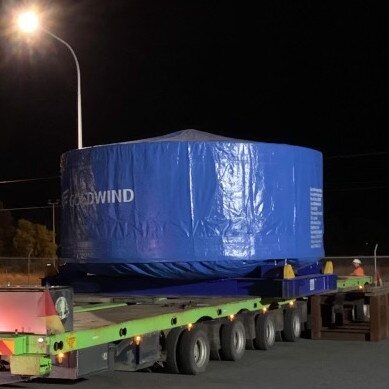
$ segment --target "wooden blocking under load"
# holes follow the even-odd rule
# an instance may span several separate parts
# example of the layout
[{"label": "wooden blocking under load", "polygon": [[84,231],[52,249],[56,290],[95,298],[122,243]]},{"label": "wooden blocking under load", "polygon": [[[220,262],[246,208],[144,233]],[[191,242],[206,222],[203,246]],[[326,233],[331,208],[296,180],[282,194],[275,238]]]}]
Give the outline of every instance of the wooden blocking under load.
[{"label": "wooden blocking under load", "polygon": [[389,337],[389,293],[381,294],[373,295],[369,296],[370,304],[370,341],[379,341],[385,339]]},{"label": "wooden blocking under load", "polygon": [[310,304],[311,331],[311,338],[316,340],[317,339],[321,339],[322,322],[321,305],[321,300],[322,300],[320,295],[314,295],[309,298]]},{"label": "wooden blocking under load", "polygon": [[[340,292],[330,294],[311,296],[309,304],[311,329],[311,339],[317,339],[350,340],[362,340],[379,341],[389,337],[389,290],[386,288],[374,288],[367,292],[361,291]],[[361,312],[366,311],[364,318],[361,320]]]}]

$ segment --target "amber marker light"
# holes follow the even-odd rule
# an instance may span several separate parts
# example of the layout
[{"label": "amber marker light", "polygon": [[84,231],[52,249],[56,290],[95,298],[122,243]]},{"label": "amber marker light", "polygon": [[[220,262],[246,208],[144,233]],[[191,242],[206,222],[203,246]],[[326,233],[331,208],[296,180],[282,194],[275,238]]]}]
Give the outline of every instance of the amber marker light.
[{"label": "amber marker light", "polygon": [[56,355],[56,359],[57,363],[61,364],[63,362],[65,358],[65,354],[64,353],[60,353]]},{"label": "amber marker light", "polygon": [[140,343],[142,339],[141,336],[136,336],[134,339],[136,345],[139,346]]}]

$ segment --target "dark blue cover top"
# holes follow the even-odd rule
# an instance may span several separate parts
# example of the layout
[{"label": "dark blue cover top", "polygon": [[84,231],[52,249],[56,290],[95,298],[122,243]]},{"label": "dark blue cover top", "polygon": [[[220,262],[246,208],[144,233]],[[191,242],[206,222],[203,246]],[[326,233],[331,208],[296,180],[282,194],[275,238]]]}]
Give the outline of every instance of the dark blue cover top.
[{"label": "dark blue cover top", "polygon": [[162,278],[211,278],[247,275],[256,265],[272,259],[292,259],[303,263],[315,261],[324,256],[323,242],[322,154],[318,151],[301,147],[231,139],[193,130],[185,130],[161,137],[129,142],[85,148],[64,153],[61,159],[62,189],[62,223],[61,234],[62,256],[67,262],[77,264],[83,269],[92,273],[140,275]]}]

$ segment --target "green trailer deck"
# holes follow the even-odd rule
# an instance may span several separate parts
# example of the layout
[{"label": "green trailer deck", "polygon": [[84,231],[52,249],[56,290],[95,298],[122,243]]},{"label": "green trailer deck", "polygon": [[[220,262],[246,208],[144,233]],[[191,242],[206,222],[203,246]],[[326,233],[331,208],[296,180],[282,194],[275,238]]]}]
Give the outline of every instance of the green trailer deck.
[{"label": "green trailer deck", "polygon": [[[191,297],[169,298],[161,296],[122,296],[74,294],[70,287],[0,287],[0,311],[7,313],[0,322],[0,385],[40,377],[50,379],[57,378],[73,380],[104,369],[134,371],[150,367],[157,363],[174,373],[197,374],[205,370],[209,359],[239,360],[246,349],[268,350],[275,345],[275,339],[292,342],[297,341],[308,320],[308,298],[290,299],[250,297]],[[340,277],[338,281],[338,292],[363,289],[371,283],[371,277]]]},{"label": "green trailer deck", "polygon": [[[50,336],[49,349],[50,353],[66,352],[133,337],[142,336],[149,333],[193,324],[203,320],[209,320],[228,317],[239,313],[243,311],[260,312],[268,309],[270,305],[257,298],[248,299],[236,298],[197,298],[195,299],[167,299],[154,303],[130,304],[120,303],[98,306],[101,303],[78,306],[74,307],[74,331]],[[55,344],[63,342],[63,347],[55,350]],[[293,302],[292,301],[279,301],[280,305]]]},{"label": "green trailer deck", "polygon": [[373,277],[371,276],[338,276],[337,281],[337,287],[338,291],[344,291],[349,290],[362,289],[368,285],[372,285],[373,281]]},{"label": "green trailer deck", "polygon": [[117,296],[73,296],[70,288],[8,288],[0,289],[0,308],[8,309],[13,305],[13,316],[8,324],[3,319],[0,335],[0,384],[39,377],[75,379],[97,371],[112,369],[134,371],[160,363],[175,373],[196,374],[204,370],[210,358],[236,360],[241,358],[245,348],[268,349],[274,345],[277,332],[289,341],[297,341],[302,328],[301,323],[306,321],[306,305],[305,301],[235,297],[183,298],[161,298]]}]

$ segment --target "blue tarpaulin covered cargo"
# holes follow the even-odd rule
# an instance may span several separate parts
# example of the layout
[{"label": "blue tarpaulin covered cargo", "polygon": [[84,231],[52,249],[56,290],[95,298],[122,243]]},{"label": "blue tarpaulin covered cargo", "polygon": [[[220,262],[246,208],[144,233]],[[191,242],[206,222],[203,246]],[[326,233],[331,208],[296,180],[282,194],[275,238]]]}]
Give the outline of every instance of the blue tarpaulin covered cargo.
[{"label": "blue tarpaulin covered cargo", "polygon": [[61,256],[70,264],[90,273],[109,275],[130,275],[177,279],[215,278],[244,276],[266,260],[287,259],[303,264],[316,261],[324,256],[323,242],[322,154],[318,151],[302,147],[232,139],[193,130],[186,130],[155,138],[86,148],[65,153],[61,158],[62,199]]}]

